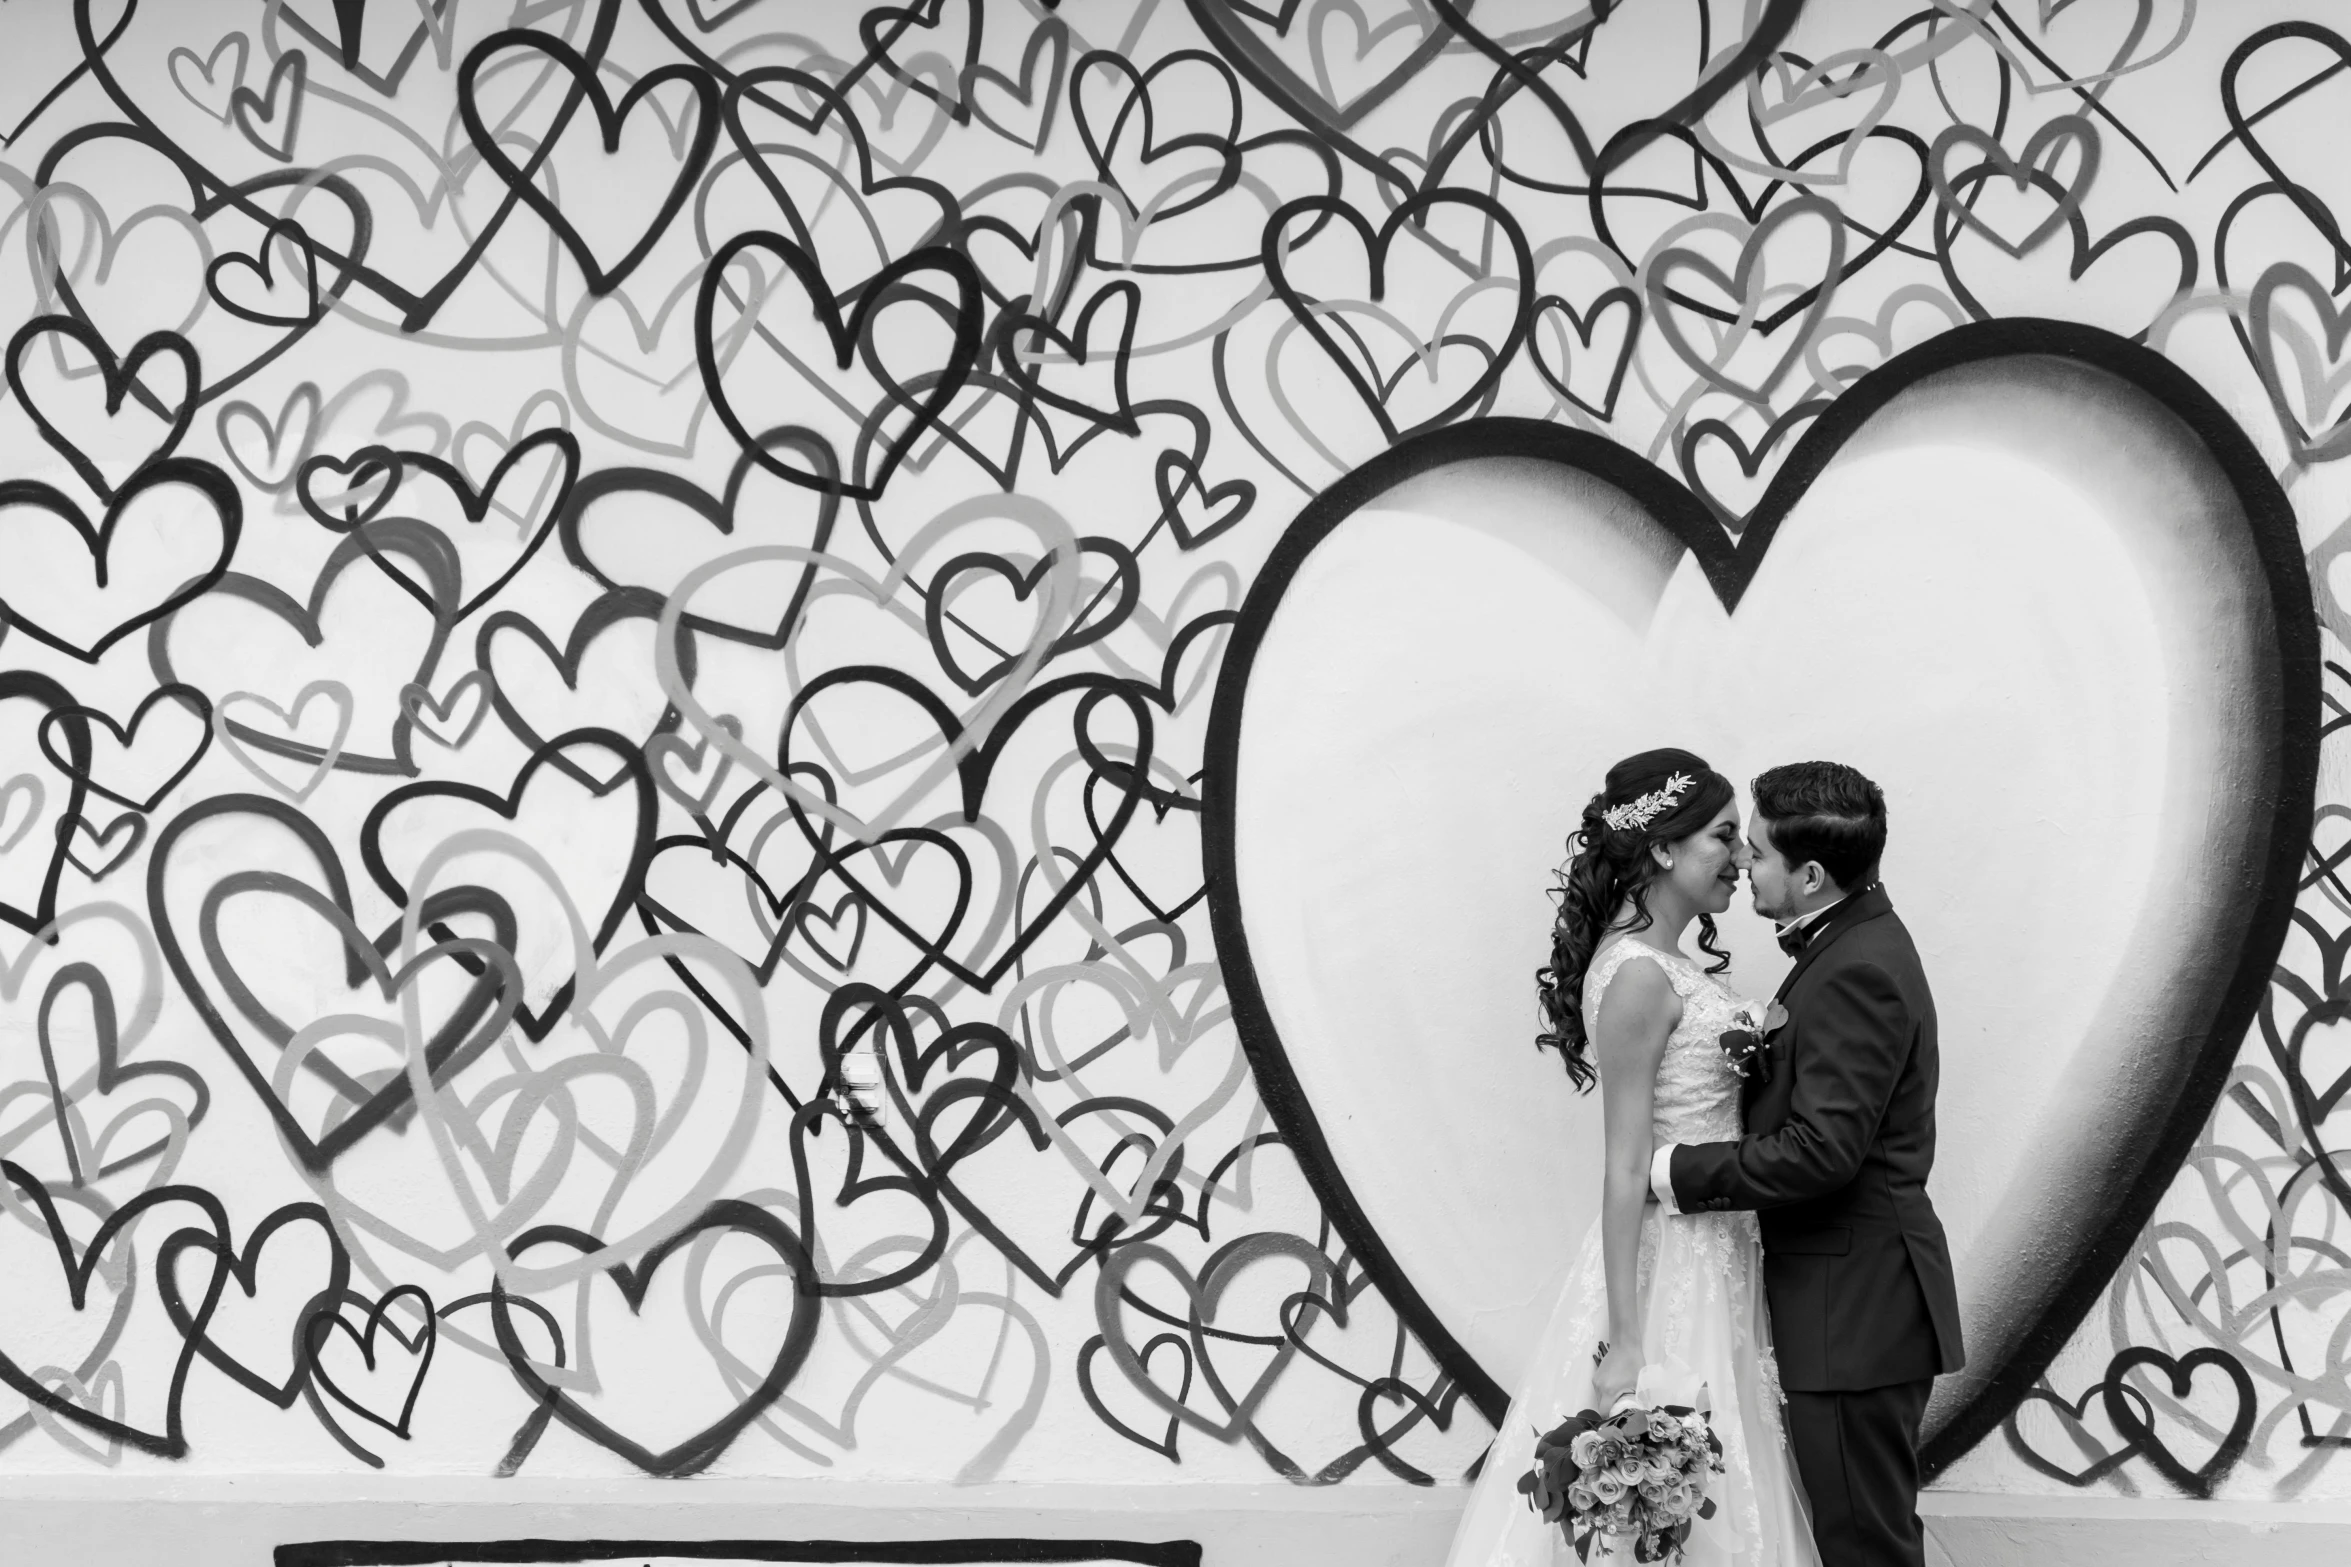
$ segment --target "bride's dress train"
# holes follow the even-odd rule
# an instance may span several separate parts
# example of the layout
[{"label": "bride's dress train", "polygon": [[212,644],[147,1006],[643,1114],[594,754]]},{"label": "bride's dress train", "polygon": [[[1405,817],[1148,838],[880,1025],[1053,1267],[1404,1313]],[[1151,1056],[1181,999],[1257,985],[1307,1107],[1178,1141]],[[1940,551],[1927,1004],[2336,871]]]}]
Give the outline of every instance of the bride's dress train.
[{"label": "bride's dress train", "polygon": [[[1805,1505],[1786,1438],[1765,1298],[1757,1221],[1751,1212],[1707,1212],[1669,1217],[1653,1205],[1644,1216],[1639,1255],[1643,1358],[1651,1368],[1676,1363],[1706,1383],[1725,1472],[1710,1479],[1715,1515],[1695,1523],[1684,1559],[1686,1567],[1818,1567]],[[1608,1331],[1600,1223],[1593,1221],[1489,1454],[1447,1560],[1447,1567],[1552,1567],[1576,1561],[1557,1526],[1543,1522],[1515,1487],[1531,1465],[1536,1435],[1593,1404],[1594,1348]],[[1734,997],[1695,964],[1622,936],[1594,958],[1584,981],[1586,1029],[1596,1021],[1599,999],[1623,963],[1643,957],[1657,962],[1681,999],[1684,1011],[1659,1065],[1652,1116],[1658,1142],[1730,1140],[1741,1135],[1740,1081],[1718,1050],[1719,1034],[1737,1025]]]}]

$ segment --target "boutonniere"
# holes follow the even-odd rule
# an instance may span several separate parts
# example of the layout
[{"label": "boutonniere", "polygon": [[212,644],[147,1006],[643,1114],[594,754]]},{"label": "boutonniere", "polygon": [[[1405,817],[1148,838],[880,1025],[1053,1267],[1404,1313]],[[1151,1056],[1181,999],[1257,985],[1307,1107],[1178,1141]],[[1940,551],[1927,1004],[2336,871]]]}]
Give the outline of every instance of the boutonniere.
[{"label": "boutonniere", "polygon": [[1746,1001],[1737,1010],[1738,1026],[1725,1031],[1718,1038],[1719,1046],[1735,1073],[1743,1079],[1752,1077],[1757,1082],[1768,1082],[1770,1075],[1770,1058],[1765,1049],[1767,1042],[1787,1021],[1786,1009],[1777,1002],[1766,1003]]}]

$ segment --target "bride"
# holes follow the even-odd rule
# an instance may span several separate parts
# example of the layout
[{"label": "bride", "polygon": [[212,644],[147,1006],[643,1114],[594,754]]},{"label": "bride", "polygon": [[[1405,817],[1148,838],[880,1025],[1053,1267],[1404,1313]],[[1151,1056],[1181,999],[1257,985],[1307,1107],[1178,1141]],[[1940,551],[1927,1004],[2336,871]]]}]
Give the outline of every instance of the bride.
[{"label": "bride", "polygon": [[[1728,907],[1747,858],[1732,785],[1691,752],[1661,748],[1619,762],[1585,809],[1561,890],[1550,965],[1537,976],[1548,1031],[1537,1043],[1558,1050],[1579,1091],[1600,1084],[1606,1136],[1602,1211],[1583,1244],[1487,1459],[1448,1558],[1448,1567],[1552,1567],[1573,1557],[1557,1526],[1543,1521],[1516,1490],[1539,1433],[1585,1407],[1606,1412],[1648,1372],[1701,1379],[1725,1467],[1709,1484],[1715,1515],[1694,1525],[1683,1560],[1688,1567],[1816,1567],[1819,1560],[1786,1434],[1762,1281],[1762,1258],[1755,1214],[1724,1211],[1668,1216],[1648,1196],[1653,1143],[1736,1139],[1741,1133],[1740,1079],[1719,1047],[1719,1035],[1739,1025],[1736,998],[1713,976],[1728,966],[1711,917]],[[1694,918],[1700,950],[1715,960],[1702,969],[1679,945]]]}]

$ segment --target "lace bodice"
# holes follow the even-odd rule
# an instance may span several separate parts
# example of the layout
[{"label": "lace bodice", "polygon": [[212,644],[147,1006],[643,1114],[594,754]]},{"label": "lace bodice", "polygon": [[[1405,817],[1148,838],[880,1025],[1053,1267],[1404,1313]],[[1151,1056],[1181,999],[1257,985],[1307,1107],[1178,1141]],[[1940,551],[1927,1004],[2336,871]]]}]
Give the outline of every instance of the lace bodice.
[{"label": "lace bodice", "polygon": [[1735,1139],[1741,1135],[1740,1080],[1720,1051],[1719,1035],[1738,1024],[1738,1000],[1724,985],[1686,958],[1666,953],[1635,938],[1620,936],[1603,948],[1590,963],[1583,982],[1584,1021],[1588,1035],[1596,1035],[1601,999],[1623,963],[1641,958],[1654,960],[1682,1001],[1682,1017],[1670,1035],[1656,1074],[1653,1108],[1653,1134],[1658,1141],[1693,1142]]},{"label": "lace bodice", "polygon": [[[1699,1400],[1724,1448],[1724,1469],[1708,1486],[1718,1509],[1693,1530],[1683,1567],[1820,1567],[1781,1412],[1784,1397],[1773,1357],[1757,1216],[1751,1211],[1705,1210],[1667,1216],[1659,1205],[1643,1212],[1636,1267],[1640,1341],[1645,1362],[1696,1372],[1706,1390]],[[1457,1532],[1446,1567],[1577,1567],[1560,1531],[1527,1507],[1515,1484],[1532,1464],[1536,1434],[1595,1401],[1593,1346],[1613,1333],[1602,1220],[1589,1226]],[[1722,1141],[1741,1135],[1740,1081],[1720,1052],[1719,1035],[1736,1024],[1739,1003],[1732,993],[1687,958],[1621,936],[1594,957],[1582,993],[1587,1029],[1594,1027],[1606,990],[1624,964],[1646,958],[1658,964],[1682,1002],[1682,1015],[1666,1044],[1655,1081],[1653,1130],[1660,1141]]]}]

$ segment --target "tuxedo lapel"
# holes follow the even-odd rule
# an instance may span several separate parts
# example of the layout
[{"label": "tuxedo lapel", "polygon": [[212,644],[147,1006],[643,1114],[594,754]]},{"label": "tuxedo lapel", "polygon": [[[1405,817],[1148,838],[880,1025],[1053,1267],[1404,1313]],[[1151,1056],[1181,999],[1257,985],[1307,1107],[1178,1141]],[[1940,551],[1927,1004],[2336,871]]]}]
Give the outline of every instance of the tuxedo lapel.
[{"label": "tuxedo lapel", "polygon": [[[1845,932],[1891,910],[1891,903],[1881,884],[1875,884],[1840,903],[1825,915],[1773,996],[1775,1005],[1785,1001],[1798,981]],[[1784,1115],[1793,1076],[1793,1057],[1800,1020],[1793,1016],[1769,1037],[1770,1068],[1768,1077],[1760,1084],[1751,1076],[1743,1087],[1742,1099],[1750,1131],[1767,1124],[1776,1124]]]},{"label": "tuxedo lapel", "polygon": [[1775,1001],[1784,1000],[1800,977],[1848,930],[1889,911],[1891,903],[1882,883],[1876,883],[1831,909],[1805,946],[1775,994]]}]

